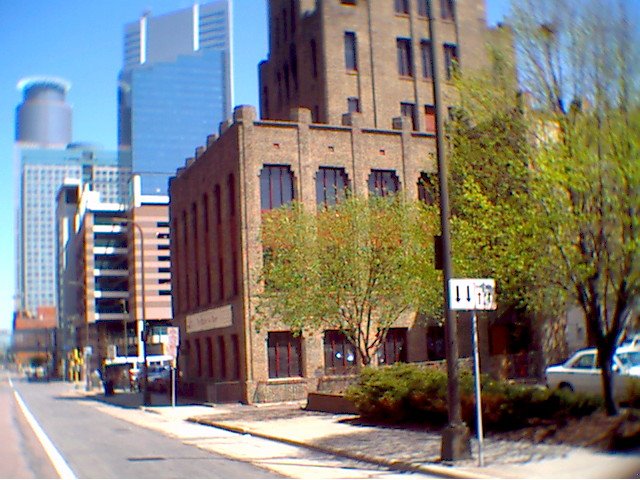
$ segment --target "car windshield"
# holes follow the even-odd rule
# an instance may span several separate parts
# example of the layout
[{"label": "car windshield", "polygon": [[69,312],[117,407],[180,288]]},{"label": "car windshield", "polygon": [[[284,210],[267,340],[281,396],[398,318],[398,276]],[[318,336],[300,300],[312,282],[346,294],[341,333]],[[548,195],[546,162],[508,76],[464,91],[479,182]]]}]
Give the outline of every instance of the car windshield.
[{"label": "car windshield", "polygon": [[621,363],[626,367],[630,367],[636,365],[640,365],[640,351],[630,351],[626,352],[617,354],[617,356]]}]

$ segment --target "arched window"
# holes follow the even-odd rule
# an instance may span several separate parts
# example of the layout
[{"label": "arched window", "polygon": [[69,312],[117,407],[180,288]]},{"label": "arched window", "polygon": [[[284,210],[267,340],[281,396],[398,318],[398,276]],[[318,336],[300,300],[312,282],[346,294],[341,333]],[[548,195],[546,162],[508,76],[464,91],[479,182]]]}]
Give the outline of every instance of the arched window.
[{"label": "arched window", "polygon": [[327,167],[320,167],[316,175],[316,204],[321,205],[330,206],[335,204],[344,199],[348,188],[348,178],[344,168]]},{"label": "arched window", "polygon": [[373,169],[370,174],[368,183],[369,191],[373,195],[385,197],[398,191],[399,189],[399,180],[394,170],[379,170]]},{"label": "arched window", "polygon": [[260,173],[261,207],[262,211],[278,208],[283,205],[291,203],[294,198],[294,178],[290,166],[286,165],[265,165]]}]

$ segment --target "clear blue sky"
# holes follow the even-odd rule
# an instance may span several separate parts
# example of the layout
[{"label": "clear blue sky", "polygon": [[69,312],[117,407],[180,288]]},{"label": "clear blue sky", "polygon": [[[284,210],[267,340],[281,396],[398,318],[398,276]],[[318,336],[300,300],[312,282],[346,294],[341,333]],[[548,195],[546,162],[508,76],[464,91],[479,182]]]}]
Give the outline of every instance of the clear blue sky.
[{"label": "clear blue sky", "polygon": [[[122,63],[123,24],[137,20],[143,11],[150,9],[154,16],[190,6],[194,0],[0,0],[0,177],[4,184],[0,191],[0,204],[4,205],[0,212],[0,256],[0,329],[10,328],[12,317],[15,276],[14,269],[14,223],[13,151],[15,108],[21,101],[21,95],[15,86],[22,77],[38,75],[62,77],[73,84],[67,99],[73,110],[73,140],[97,143],[113,150],[116,146],[117,117],[116,112],[116,94],[117,76]],[[267,15],[266,0],[233,0],[235,104],[258,105],[257,64],[267,56]],[[508,0],[486,0],[489,24],[502,20],[507,9]]]}]

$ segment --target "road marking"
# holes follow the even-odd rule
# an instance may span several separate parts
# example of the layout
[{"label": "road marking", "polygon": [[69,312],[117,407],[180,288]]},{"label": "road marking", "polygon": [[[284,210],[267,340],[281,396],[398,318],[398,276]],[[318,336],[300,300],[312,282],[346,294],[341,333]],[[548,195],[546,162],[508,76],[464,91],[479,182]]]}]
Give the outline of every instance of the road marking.
[{"label": "road marking", "polygon": [[[66,479],[73,480],[77,478],[69,466],[43,430],[29,410],[18,392],[14,388],[14,395],[21,410],[32,429],[39,440],[61,479]],[[12,386],[11,380],[9,380]]]}]

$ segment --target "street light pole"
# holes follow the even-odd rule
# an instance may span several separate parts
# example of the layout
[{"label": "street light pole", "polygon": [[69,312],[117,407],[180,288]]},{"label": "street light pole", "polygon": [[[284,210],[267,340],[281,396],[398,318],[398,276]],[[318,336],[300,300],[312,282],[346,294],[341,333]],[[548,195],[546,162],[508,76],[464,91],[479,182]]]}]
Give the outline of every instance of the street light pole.
[{"label": "street light pole", "polygon": [[449,223],[448,167],[446,157],[444,138],[444,120],[445,112],[441,92],[441,73],[439,67],[439,42],[437,34],[437,20],[433,14],[432,1],[427,4],[429,21],[433,94],[436,122],[436,150],[439,180],[442,253],[445,329],[446,355],[448,386],[448,424],[442,432],[441,456],[442,460],[451,461],[471,457],[471,452],[468,427],[462,421],[459,387],[457,321],[455,313],[450,309],[449,300],[449,280],[453,275],[451,257],[451,243]]},{"label": "street light pole", "polygon": [[[141,281],[141,319],[137,334],[139,343],[138,356],[143,358],[143,365],[141,370],[142,376],[143,405],[147,406],[150,405],[150,393],[148,386],[147,352],[146,347],[147,330],[146,317],[145,276],[144,253],[144,238],[143,231],[139,224],[129,218],[118,218],[118,220],[125,222],[133,227],[138,232],[140,239]],[[136,259],[136,255],[134,255],[134,264]],[[135,245],[135,233],[133,237]]]},{"label": "street light pole", "polygon": [[[141,316],[142,326],[141,345],[143,361],[143,405],[147,406],[150,405],[150,392],[148,388],[148,380],[147,353],[146,344],[148,332],[147,333],[146,312],[145,284],[144,245],[144,237],[142,229],[139,224],[129,218],[128,223],[138,230],[140,241],[141,281]],[[135,261],[135,254],[134,256],[134,263]]]}]

